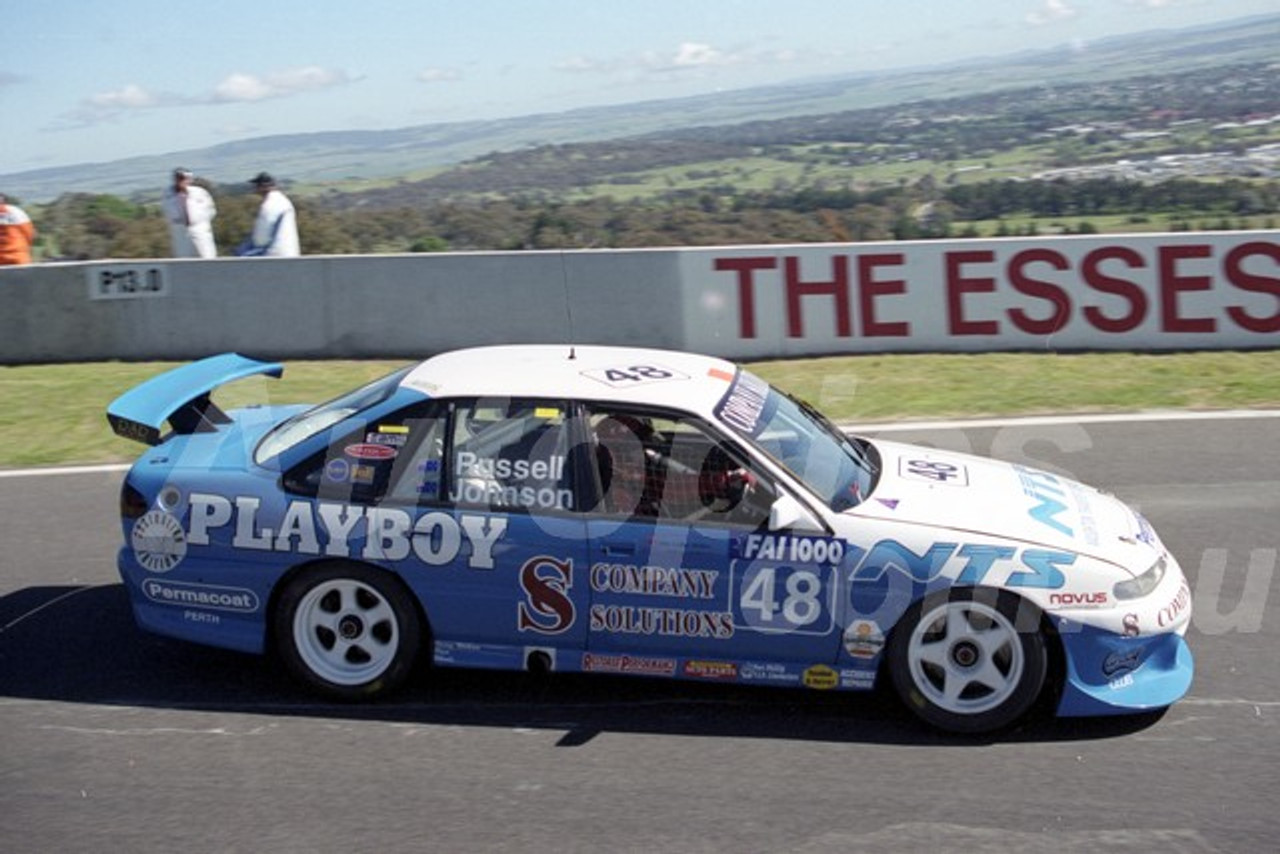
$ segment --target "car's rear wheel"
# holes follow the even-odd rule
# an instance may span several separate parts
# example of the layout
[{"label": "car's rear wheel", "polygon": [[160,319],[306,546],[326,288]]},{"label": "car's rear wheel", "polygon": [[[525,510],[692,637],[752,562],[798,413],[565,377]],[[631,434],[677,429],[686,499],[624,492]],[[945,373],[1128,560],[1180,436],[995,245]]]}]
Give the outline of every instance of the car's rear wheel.
[{"label": "car's rear wheel", "polygon": [[930,596],[910,607],[895,629],[888,645],[888,663],[896,690],[908,708],[926,722],[946,730],[970,733],[988,732],[1010,726],[1030,710],[1045,684],[1048,661],[1045,642],[1036,610],[1011,594],[985,589],[959,589]]},{"label": "car's rear wheel", "polygon": [[281,594],[275,613],[274,634],[279,654],[289,670],[304,683],[328,695],[343,699],[360,699],[388,693],[402,685],[412,671],[421,643],[422,631],[417,613],[409,594],[397,578],[384,571],[359,564],[339,562],[314,566],[291,580]]}]

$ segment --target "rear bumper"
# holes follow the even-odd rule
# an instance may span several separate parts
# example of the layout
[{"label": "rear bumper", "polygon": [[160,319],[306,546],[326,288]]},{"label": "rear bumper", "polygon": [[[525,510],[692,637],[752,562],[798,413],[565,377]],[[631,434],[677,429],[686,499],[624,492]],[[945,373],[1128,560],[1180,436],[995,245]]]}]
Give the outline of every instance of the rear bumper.
[{"label": "rear bumper", "polygon": [[[261,583],[261,573],[243,571],[228,573],[225,566],[217,566],[218,572],[204,574],[198,561],[184,561],[180,569],[160,574],[141,567],[131,549],[123,548],[118,554],[118,568],[130,601],[135,620],[140,628],[153,633],[182,640],[250,653],[263,653],[265,645],[266,627],[265,616],[271,588]],[[207,577],[218,578],[217,584],[206,582]]]}]

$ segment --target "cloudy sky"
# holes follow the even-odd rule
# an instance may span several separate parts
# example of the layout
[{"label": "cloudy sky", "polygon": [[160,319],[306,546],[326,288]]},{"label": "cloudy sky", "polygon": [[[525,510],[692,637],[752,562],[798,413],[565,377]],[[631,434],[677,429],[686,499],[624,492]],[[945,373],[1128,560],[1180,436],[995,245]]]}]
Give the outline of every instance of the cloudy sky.
[{"label": "cloudy sky", "polygon": [[1276,0],[760,0],[377,0],[211,0],[202,4],[153,0],[37,0],[6,16],[5,46],[0,55],[0,114],[5,118],[0,174],[199,148],[239,139],[282,133],[389,128],[431,123],[514,116],[707,93],[835,73],[902,68],[1067,44],[1086,51],[1090,42],[1121,33],[1190,26],[1276,12]]}]

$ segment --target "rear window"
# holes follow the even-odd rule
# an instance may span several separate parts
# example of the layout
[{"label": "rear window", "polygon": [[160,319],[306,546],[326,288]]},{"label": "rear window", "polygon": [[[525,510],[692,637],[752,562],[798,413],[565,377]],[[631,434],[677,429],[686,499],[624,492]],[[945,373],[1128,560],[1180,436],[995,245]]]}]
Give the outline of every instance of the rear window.
[{"label": "rear window", "polygon": [[409,365],[346,394],[294,416],[273,428],[258,445],[254,457],[256,464],[261,464],[353,415],[363,411],[386,400],[395,392],[403,378],[414,366]]}]

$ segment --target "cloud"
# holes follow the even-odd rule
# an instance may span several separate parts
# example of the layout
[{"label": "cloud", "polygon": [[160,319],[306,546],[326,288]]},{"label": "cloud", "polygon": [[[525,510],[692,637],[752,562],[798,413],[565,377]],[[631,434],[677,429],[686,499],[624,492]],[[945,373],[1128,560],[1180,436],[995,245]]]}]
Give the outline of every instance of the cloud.
[{"label": "cloud", "polygon": [[712,65],[723,65],[731,62],[732,58],[721,51],[708,44],[686,42],[680,45],[675,55],[671,60],[671,66],[677,68],[688,68]]},{"label": "cloud", "polygon": [[51,128],[57,130],[83,128],[116,120],[126,113],[165,107],[180,106],[189,102],[187,98],[174,93],[155,92],[135,84],[129,84],[115,90],[92,94],[80,102],[76,108],[61,115],[52,123]]},{"label": "cloud", "polygon": [[422,70],[417,74],[415,79],[420,82],[429,83],[438,83],[458,81],[462,79],[461,73],[454,69],[433,67]]},{"label": "cloud", "polygon": [[579,74],[616,75],[668,74],[705,71],[732,66],[753,65],[773,65],[797,61],[799,54],[793,50],[759,51],[722,49],[710,44],[690,41],[680,43],[674,50],[645,52],[631,56],[612,59],[601,59],[584,56],[571,57],[555,64],[553,68],[558,71]]},{"label": "cloud", "polygon": [[1074,18],[1078,13],[1064,0],[1045,0],[1038,9],[1027,14],[1025,18],[1026,22],[1034,26],[1041,26],[1056,23]]},{"label": "cloud", "polygon": [[240,102],[253,102],[288,96],[345,85],[352,81],[345,71],[312,66],[305,66],[272,73],[262,77],[244,73],[233,73],[216,86],[212,97],[206,100],[215,103]]},{"label": "cloud", "polygon": [[616,64],[606,63],[589,57],[575,56],[556,63],[552,66],[554,70],[570,73],[590,73],[609,72],[617,68]]},{"label": "cloud", "polygon": [[157,106],[161,101],[162,97],[131,83],[119,90],[91,95],[87,102],[90,106],[104,110],[131,109],[147,108]]},{"label": "cloud", "polygon": [[217,84],[211,92],[195,95],[166,92],[156,92],[132,83],[115,90],[92,94],[81,101],[76,108],[59,116],[52,125],[52,129],[81,128],[118,120],[126,114],[155,109],[263,101],[346,85],[355,80],[344,71],[313,65],[278,71],[262,76],[238,72],[231,74]]}]

